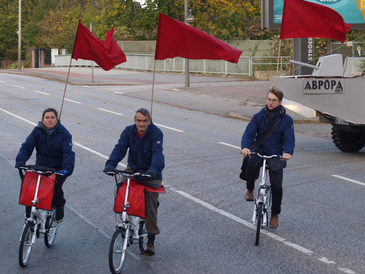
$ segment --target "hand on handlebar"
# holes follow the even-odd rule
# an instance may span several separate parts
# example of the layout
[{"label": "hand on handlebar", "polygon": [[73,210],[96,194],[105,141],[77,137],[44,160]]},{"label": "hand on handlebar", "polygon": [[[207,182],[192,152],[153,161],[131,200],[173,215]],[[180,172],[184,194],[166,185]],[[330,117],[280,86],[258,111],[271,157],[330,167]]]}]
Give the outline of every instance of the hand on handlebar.
[{"label": "hand on handlebar", "polygon": [[59,170],[57,174],[61,176],[66,176],[68,173],[68,171],[64,170],[60,170],[60,172]]},{"label": "hand on handlebar", "polygon": [[115,174],[115,170],[114,168],[110,166],[106,166],[103,171],[105,173],[110,176],[116,175]]},{"label": "hand on handlebar", "polygon": [[21,169],[25,169],[26,168],[25,163],[21,162],[17,162],[19,163],[16,163],[15,168]]},{"label": "hand on handlebar", "polygon": [[247,157],[250,158],[251,158],[251,153],[250,149],[246,148],[243,148],[241,151],[241,152],[243,155],[243,156],[247,158]]},{"label": "hand on handlebar", "polygon": [[282,157],[281,155],[281,160],[284,161],[289,160],[291,158],[291,154],[285,153],[283,153]]}]

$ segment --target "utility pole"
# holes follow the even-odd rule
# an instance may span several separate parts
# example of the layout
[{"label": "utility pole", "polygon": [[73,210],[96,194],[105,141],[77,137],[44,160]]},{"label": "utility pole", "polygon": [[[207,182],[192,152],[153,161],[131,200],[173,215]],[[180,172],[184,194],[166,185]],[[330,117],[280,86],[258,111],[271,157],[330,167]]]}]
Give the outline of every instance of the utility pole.
[{"label": "utility pole", "polygon": [[[185,87],[190,87],[189,72],[189,59],[185,59]],[[188,23],[187,17],[188,19],[188,0],[185,0],[184,11],[184,23],[188,24],[186,23]]]},{"label": "utility pole", "polygon": [[19,0],[19,10],[18,21],[19,19],[18,24],[18,69],[20,72],[21,68],[21,0]]}]

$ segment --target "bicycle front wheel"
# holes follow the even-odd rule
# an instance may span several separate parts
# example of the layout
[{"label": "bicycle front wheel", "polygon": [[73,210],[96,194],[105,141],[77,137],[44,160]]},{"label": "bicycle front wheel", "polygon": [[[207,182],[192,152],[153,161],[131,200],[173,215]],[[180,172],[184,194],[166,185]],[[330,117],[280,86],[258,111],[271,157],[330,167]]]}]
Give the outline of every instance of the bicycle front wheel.
[{"label": "bicycle front wheel", "polygon": [[258,246],[259,244],[260,231],[261,227],[262,220],[263,214],[262,216],[263,210],[263,205],[264,204],[260,203],[257,206],[256,224],[257,225],[256,232],[256,236],[255,245]]},{"label": "bicycle front wheel", "polygon": [[32,242],[35,231],[34,225],[28,223],[24,226],[20,241],[19,250],[19,264],[22,268],[26,267],[29,261],[31,251],[33,246]]},{"label": "bicycle front wheel", "polygon": [[55,214],[55,209],[54,209],[49,213],[51,214],[47,213],[47,217],[46,221],[45,230],[44,241],[45,245],[49,248],[53,246],[55,239],[57,231],[58,225],[54,220]]},{"label": "bicycle front wheel", "polygon": [[143,254],[145,249],[146,249],[147,245],[148,239],[147,233],[145,225],[145,221],[141,221],[139,225],[139,232],[138,230],[139,238],[139,246],[141,254]]},{"label": "bicycle front wheel", "polygon": [[113,274],[117,274],[121,273],[124,267],[126,258],[126,253],[129,239],[129,235],[130,229],[118,228],[117,228],[112,237],[109,250],[109,264],[110,270]]}]

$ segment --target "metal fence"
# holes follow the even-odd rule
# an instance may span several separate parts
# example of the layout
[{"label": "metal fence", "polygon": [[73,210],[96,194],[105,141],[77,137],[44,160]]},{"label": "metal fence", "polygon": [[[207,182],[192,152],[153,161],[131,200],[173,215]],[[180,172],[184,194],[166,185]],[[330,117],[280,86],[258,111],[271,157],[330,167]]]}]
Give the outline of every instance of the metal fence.
[{"label": "metal fence", "polygon": [[[240,57],[239,62],[236,64],[221,60],[189,60],[189,72],[194,73],[213,74],[230,75],[253,76],[255,70],[276,70],[278,57],[270,56],[255,56],[253,57]],[[116,66],[116,68],[124,69],[148,71],[154,71],[154,54],[126,54],[127,60],[126,62]],[[185,72],[185,58],[175,57],[177,58],[156,61],[156,72]],[[54,66],[59,67],[69,66],[71,55],[57,55],[55,58],[55,62]],[[289,62],[290,56],[283,56],[279,58],[280,70],[289,70],[290,64]],[[71,66],[78,67],[86,67],[91,66],[91,61],[79,59],[80,60],[72,60]],[[97,66],[95,62],[93,66]]]}]

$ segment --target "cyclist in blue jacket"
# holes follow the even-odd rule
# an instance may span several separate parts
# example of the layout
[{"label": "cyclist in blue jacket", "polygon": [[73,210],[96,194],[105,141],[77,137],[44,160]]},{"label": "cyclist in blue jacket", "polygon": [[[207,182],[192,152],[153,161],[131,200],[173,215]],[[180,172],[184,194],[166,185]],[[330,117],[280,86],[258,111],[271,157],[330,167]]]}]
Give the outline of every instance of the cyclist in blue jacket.
[{"label": "cyclist in blue jacket", "polygon": [[258,176],[259,170],[262,165],[262,158],[256,155],[250,155],[250,148],[255,140],[260,140],[263,135],[269,130],[271,126],[276,120],[281,118],[280,122],[275,128],[256,150],[259,154],[272,155],[282,155],[286,159],[273,158],[267,160],[270,170],[270,181],[272,189],[272,206],[269,227],[273,229],[277,228],[279,223],[278,216],[281,211],[281,205],[283,193],[282,187],[283,177],[283,170],[286,166],[286,160],[290,159],[294,151],[295,141],[293,121],[291,117],[287,114],[285,109],[282,105],[282,100],[284,96],[281,90],[271,86],[267,95],[267,104],[259,113],[255,114],[246,128],[241,141],[242,154],[246,157],[250,157],[247,165],[246,176],[247,181],[245,197],[247,201],[254,201],[254,195],[253,193],[255,180]]},{"label": "cyclist in blue jacket", "polygon": [[[36,165],[45,167],[54,168],[64,176],[57,176],[54,191],[53,203],[56,208],[56,213],[55,222],[62,222],[64,215],[64,206],[66,202],[62,188],[63,184],[68,176],[72,174],[75,162],[75,154],[72,150],[72,136],[64,126],[58,121],[58,114],[56,110],[52,108],[48,108],[42,112],[42,119],[23,143],[16,158],[16,163],[15,167],[19,168],[25,166],[25,164],[32,155],[34,148],[36,148]],[[26,206],[26,216],[29,217],[31,208]]]},{"label": "cyclist in blue jacket", "polygon": [[[120,161],[126,156],[128,149],[128,164],[125,171],[133,173],[136,172],[142,172],[151,175],[150,184],[160,185],[162,181],[162,171],[165,166],[163,151],[163,133],[157,126],[152,123],[151,116],[148,110],[144,108],[140,108],[136,112],[134,119],[134,124],[126,127],[122,133],[116,145],[105,165],[104,172],[106,173],[114,170]],[[154,244],[155,236],[160,233],[157,222],[158,193],[146,192],[146,228],[148,236],[148,240],[147,247],[144,253],[146,255],[155,255],[155,250]]]}]

